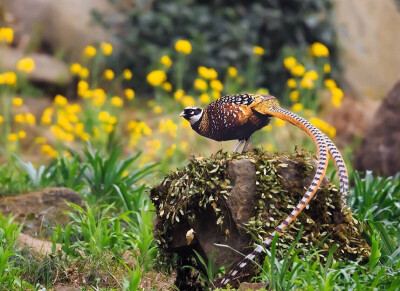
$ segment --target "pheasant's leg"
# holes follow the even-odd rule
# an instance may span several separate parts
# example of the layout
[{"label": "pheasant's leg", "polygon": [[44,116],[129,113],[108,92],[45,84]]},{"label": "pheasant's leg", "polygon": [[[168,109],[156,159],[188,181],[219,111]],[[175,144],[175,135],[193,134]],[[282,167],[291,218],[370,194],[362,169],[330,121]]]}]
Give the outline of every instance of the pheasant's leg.
[{"label": "pheasant's leg", "polygon": [[[301,200],[295,208],[289,215],[268,237],[263,243],[264,247],[269,247],[275,235],[283,232],[296,218],[311,200],[316,192],[325,174],[328,160],[328,155],[326,141],[324,136],[316,127],[306,120],[299,116],[287,110],[277,107],[270,107],[267,112],[262,112],[265,114],[269,114],[287,121],[297,126],[308,134],[313,140],[317,148],[319,157],[318,166],[313,180],[307,191]],[[220,285],[225,286],[230,281],[252,260],[264,250],[259,245],[253,252],[248,255],[221,280]]]},{"label": "pheasant's leg", "polygon": [[239,140],[239,142],[235,148],[233,152],[234,153],[236,153],[242,144],[243,144],[244,140]]},{"label": "pheasant's leg", "polygon": [[242,150],[242,154],[246,152],[248,146],[251,139],[251,135],[250,137],[246,139],[246,142]]}]

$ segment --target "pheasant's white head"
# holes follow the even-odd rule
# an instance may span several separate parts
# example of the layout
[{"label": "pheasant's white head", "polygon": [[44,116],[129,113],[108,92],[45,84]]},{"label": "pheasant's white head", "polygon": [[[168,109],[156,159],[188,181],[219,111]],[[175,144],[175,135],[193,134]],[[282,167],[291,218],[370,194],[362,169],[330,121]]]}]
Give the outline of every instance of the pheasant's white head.
[{"label": "pheasant's white head", "polygon": [[196,122],[200,120],[203,114],[203,110],[201,108],[195,107],[186,107],[180,115],[180,117],[182,117],[189,121],[191,124],[192,125],[196,123]]}]

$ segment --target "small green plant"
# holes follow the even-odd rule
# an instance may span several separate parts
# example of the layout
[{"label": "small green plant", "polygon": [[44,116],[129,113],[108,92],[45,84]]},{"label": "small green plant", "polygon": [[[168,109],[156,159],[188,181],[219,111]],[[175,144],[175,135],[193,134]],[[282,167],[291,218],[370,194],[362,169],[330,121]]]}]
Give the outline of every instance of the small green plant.
[{"label": "small green plant", "polygon": [[0,289],[5,290],[11,290],[15,288],[18,281],[18,276],[22,269],[14,267],[14,262],[16,253],[14,248],[19,234],[21,230],[22,226],[17,224],[13,222],[13,216],[4,217],[0,211]]},{"label": "small green plant", "polygon": [[143,194],[144,186],[139,186],[137,185],[140,181],[151,173],[156,164],[151,164],[140,167],[131,172],[128,171],[129,167],[139,158],[140,153],[130,158],[119,161],[120,156],[122,151],[122,147],[118,147],[113,150],[107,158],[102,157],[98,151],[94,150],[89,147],[84,150],[85,157],[87,161],[87,168],[85,169],[84,176],[85,182],[90,186],[90,193],[96,201],[112,203],[115,202],[118,206],[123,205],[128,209],[130,208],[129,201],[130,197],[122,195],[116,189],[115,184],[120,189],[124,187],[129,191],[135,192],[139,195]]},{"label": "small green plant", "polygon": [[[221,267],[217,269],[215,264],[214,257],[214,253],[211,253],[210,257],[206,263],[206,261],[197,251],[193,250],[196,256],[196,262],[197,260],[200,264],[200,269],[195,268],[197,267],[187,265],[183,267],[189,269],[196,271],[199,275],[199,279],[203,282],[210,288],[215,288],[213,281],[218,275],[223,273],[225,267]],[[203,269],[204,271],[201,270]]]}]

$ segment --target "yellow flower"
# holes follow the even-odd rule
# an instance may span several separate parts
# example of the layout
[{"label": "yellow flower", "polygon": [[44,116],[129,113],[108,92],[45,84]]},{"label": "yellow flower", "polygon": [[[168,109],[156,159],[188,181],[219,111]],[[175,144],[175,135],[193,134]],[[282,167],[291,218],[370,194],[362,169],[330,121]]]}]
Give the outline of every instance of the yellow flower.
[{"label": "yellow flower", "polygon": [[5,27],[1,28],[0,29],[0,42],[5,41],[7,43],[11,43],[13,42],[14,32],[12,28],[8,28]]},{"label": "yellow flower", "polygon": [[202,79],[197,78],[196,80],[195,78],[194,84],[194,88],[200,91],[206,91],[208,88],[207,82]]},{"label": "yellow flower", "polygon": [[79,63],[73,63],[70,67],[70,69],[71,73],[75,75],[79,75],[81,71],[82,67]]},{"label": "yellow flower", "polygon": [[81,93],[89,89],[89,84],[85,81],[84,80],[80,80],[78,83],[78,94],[81,95],[80,93]]},{"label": "yellow flower", "polygon": [[12,100],[13,107],[14,106],[19,107],[23,105],[23,99],[19,97],[14,97]]},{"label": "yellow flower", "polygon": [[286,123],[285,121],[279,118],[275,118],[275,125],[278,127],[283,127]]},{"label": "yellow flower", "polygon": [[158,114],[162,112],[162,107],[158,105],[154,107],[153,110],[154,113]]},{"label": "yellow flower", "polygon": [[313,80],[305,77],[303,77],[300,83],[300,86],[301,88],[312,89],[314,88],[314,84]]},{"label": "yellow flower", "polygon": [[269,95],[269,90],[265,88],[261,88],[257,90],[256,93],[256,94],[265,95]]},{"label": "yellow flower", "polygon": [[131,80],[132,76],[132,74],[131,70],[127,69],[124,69],[123,74],[125,79],[127,80]]},{"label": "yellow flower", "polygon": [[323,66],[324,70],[325,73],[330,73],[331,71],[331,65],[329,64],[324,64],[324,68]]},{"label": "yellow flower", "polygon": [[28,124],[33,125],[36,123],[36,117],[34,115],[30,113],[26,113],[25,115],[25,119]]},{"label": "yellow flower", "polygon": [[315,70],[311,70],[307,72],[306,72],[304,76],[304,78],[310,79],[314,81],[318,79],[318,74]]},{"label": "yellow flower", "polygon": [[326,79],[324,82],[324,84],[327,88],[332,89],[336,87],[337,87],[336,82],[332,79]]},{"label": "yellow flower", "polygon": [[164,82],[162,85],[163,90],[168,91],[166,92],[170,92],[172,91],[172,87],[171,83],[167,82]]},{"label": "yellow flower", "polygon": [[151,72],[147,75],[147,81],[150,85],[155,86],[159,86],[166,81],[167,77],[165,72],[160,70],[156,70]]},{"label": "yellow flower", "polygon": [[110,43],[102,42],[101,42],[100,46],[104,55],[110,55],[112,53],[113,49],[112,45]]},{"label": "yellow flower", "polygon": [[221,97],[221,93],[219,91],[213,90],[212,93],[213,99],[216,100],[220,98]]},{"label": "yellow flower", "polygon": [[108,121],[108,123],[114,125],[118,122],[118,118],[115,116],[111,116]]},{"label": "yellow flower", "polygon": [[28,73],[29,73],[34,70],[35,66],[35,64],[32,58],[26,57],[18,61],[17,66],[17,70],[22,71]]},{"label": "yellow flower", "polygon": [[254,46],[253,49],[253,53],[260,56],[264,55],[265,51],[262,47],[258,46]]},{"label": "yellow flower", "polygon": [[303,66],[304,65],[298,64],[293,67],[292,66],[291,72],[293,75],[298,76],[302,76],[305,72],[305,67]]},{"label": "yellow flower", "polygon": [[191,53],[192,49],[192,47],[189,41],[185,40],[178,40],[175,45],[175,49],[176,51],[187,55]]},{"label": "yellow flower", "polygon": [[174,123],[171,119],[167,119],[169,120],[161,120],[159,124],[159,129],[160,133],[165,133],[165,132],[169,133],[171,137],[175,138],[177,135],[178,125]]},{"label": "yellow flower", "polygon": [[106,133],[110,133],[114,131],[114,126],[110,124],[103,124],[102,127]]},{"label": "yellow flower", "polygon": [[104,78],[107,80],[113,80],[114,78],[114,72],[110,69],[106,69],[104,72]]},{"label": "yellow flower", "polygon": [[340,107],[341,105],[341,100],[343,99],[335,97],[332,96],[332,100],[331,98],[332,104],[336,107]]},{"label": "yellow flower", "polygon": [[274,149],[274,145],[270,143],[269,143],[267,144],[266,145],[266,151],[273,151]]},{"label": "yellow flower", "polygon": [[1,114],[0,117],[0,124],[4,122],[4,118]]},{"label": "yellow flower", "polygon": [[3,75],[4,80],[3,82],[11,86],[15,86],[17,82],[17,76],[15,72],[5,72]]},{"label": "yellow flower", "polygon": [[303,109],[303,104],[299,103],[295,103],[292,107],[292,111],[295,112],[302,111]]},{"label": "yellow flower", "polygon": [[263,128],[265,129],[263,130],[267,131],[271,131],[272,129],[272,124],[269,124]]},{"label": "yellow flower", "polygon": [[15,115],[14,119],[16,123],[23,123],[25,122],[25,118],[24,114],[19,114]]},{"label": "yellow flower", "polygon": [[168,68],[172,65],[172,61],[169,56],[165,55],[160,58],[160,63],[166,67],[168,67]]},{"label": "yellow flower", "polygon": [[297,102],[299,99],[299,92],[296,90],[292,91],[290,94],[290,98],[292,102]]},{"label": "yellow flower", "polygon": [[185,91],[181,89],[177,90],[174,94],[174,99],[178,101],[182,99],[185,94]]},{"label": "yellow flower", "polygon": [[109,112],[105,111],[101,111],[98,115],[98,119],[103,122],[108,122],[108,121],[110,118],[111,117]]},{"label": "yellow flower", "polygon": [[103,106],[106,100],[106,96],[107,98],[105,91],[101,88],[97,88],[93,90],[92,98],[93,96],[92,103],[95,105],[99,107]]},{"label": "yellow flower", "polygon": [[311,44],[311,50],[313,55],[317,57],[325,57],[329,56],[329,52],[328,48],[324,45],[318,42]]},{"label": "yellow flower", "polygon": [[289,70],[290,70],[296,66],[297,62],[295,58],[293,57],[286,57],[283,62],[285,67]]},{"label": "yellow flower", "polygon": [[287,86],[290,88],[296,88],[297,84],[296,80],[292,78],[291,78],[287,80]]},{"label": "yellow flower", "polygon": [[170,148],[169,148],[165,151],[165,155],[168,157],[172,156],[176,148],[176,144],[172,144]]},{"label": "yellow flower", "polygon": [[129,89],[125,89],[125,95],[128,100],[130,100],[134,99],[135,95],[135,93],[133,89],[127,88]]},{"label": "yellow flower", "polygon": [[210,87],[214,89],[214,90],[221,91],[223,90],[223,84],[218,80],[211,80],[210,85]]},{"label": "yellow flower", "polygon": [[82,67],[80,72],[79,75],[81,79],[87,79],[89,76],[89,70],[87,68],[83,67]]},{"label": "yellow flower", "polygon": [[156,139],[149,141],[146,142],[146,146],[152,148],[152,150],[157,150],[161,149],[162,144],[160,140]]},{"label": "yellow flower", "polygon": [[182,106],[185,107],[194,106],[195,104],[195,99],[194,101],[193,97],[189,96],[184,96],[181,101]]},{"label": "yellow flower", "polygon": [[45,144],[47,141],[48,140],[44,137],[36,137],[35,139],[35,143],[38,144]]},{"label": "yellow flower", "polygon": [[210,96],[206,93],[202,93],[204,94],[201,94],[199,98],[201,103],[206,104],[208,104],[210,101]]},{"label": "yellow flower", "polygon": [[18,132],[18,137],[21,139],[25,139],[26,137],[26,132],[22,130]]},{"label": "yellow flower", "polygon": [[84,50],[84,55],[85,55],[90,58],[94,57],[96,55],[97,51],[95,47],[88,45],[90,46],[86,46]]},{"label": "yellow flower", "polygon": [[218,73],[212,68],[207,68],[203,66],[199,66],[198,69],[198,74],[202,77],[209,80],[214,79],[216,79],[218,77]]},{"label": "yellow flower", "polygon": [[117,96],[115,96],[111,98],[111,104],[116,107],[122,107],[123,105],[123,100],[119,97]]},{"label": "yellow flower", "polygon": [[12,142],[17,141],[18,139],[18,135],[15,133],[10,133],[8,136],[8,140]]},{"label": "yellow flower", "polygon": [[59,106],[63,106],[67,105],[68,101],[67,101],[66,97],[63,96],[58,94],[58,96],[57,94],[54,100],[54,104]]},{"label": "yellow flower", "polygon": [[228,70],[228,75],[232,78],[233,78],[237,77],[238,73],[237,69],[234,67],[228,67],[227,72]]},{"label": "yellow flower", "polygon": [[51,108],[46,108],[43,112],[41,122],[44,124],[48,125],[52,123],[52,119],[51,118],[53,114],[53,109]]},{"label": "yellow flower", "polygon": [[342,90],[340,88],[334,87],[336,88],[332,88],[331,91],[333,97],[335,98],[342,99],[344,95]]},{"label": "yellow flower", "polygon": [[58,156],[58,152],[55,150],[49,145],[42,145],[41,148],[42,153],[47,154],[48,156],[52,158],[56,158]]}]

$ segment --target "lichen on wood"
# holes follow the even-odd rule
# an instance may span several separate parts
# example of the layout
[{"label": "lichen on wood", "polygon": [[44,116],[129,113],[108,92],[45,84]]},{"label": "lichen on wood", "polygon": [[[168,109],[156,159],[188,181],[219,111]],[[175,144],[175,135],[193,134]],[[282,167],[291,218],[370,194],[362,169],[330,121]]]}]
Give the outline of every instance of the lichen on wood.
[{"label": "lichen on wood", "polygon": [[[249,247],[265,239],[293,209],[301,199],[315,174],[316,162],[312,155],[304,150],[297,150],[293,153],[279,153],[271,154],[258,149],[242,154],[232,154],[220,151],[210,157],[191,158],[183,169],[168,174],[160,184],[151,190],[151,198],[156,208],[157,217],[154,229],[155,237],[160,249],[159,258],[166,266],[177,270],[179,275],[184,264],[195,263],[193,257],[193,249],[197,251],[204,257],[209,258],[212,252],[217,266],[232,264],[242,257],[227,248],[216,247],[214,243],[226,244],[237,250],[247,253],[251,251]],[[349,208],[341,209],[340,193],[332,182],[325,177],[315,197],[297,218],[287,231],[279,236],[277,246],[277,257],[283,257],[298,233],[299,229],[303,226],[303,235],[296,247],[301,250],[300,256],[313,248],[317,248],[322,262],[334,244],[339,245],[334,254],[336,260],[359,260],[364,261],[369,257],[370,249],[365,240],[361,237],[362,225],[353,218]],[[188,246],[184,235],[192,228],[195,233],[194,240]]]}]

